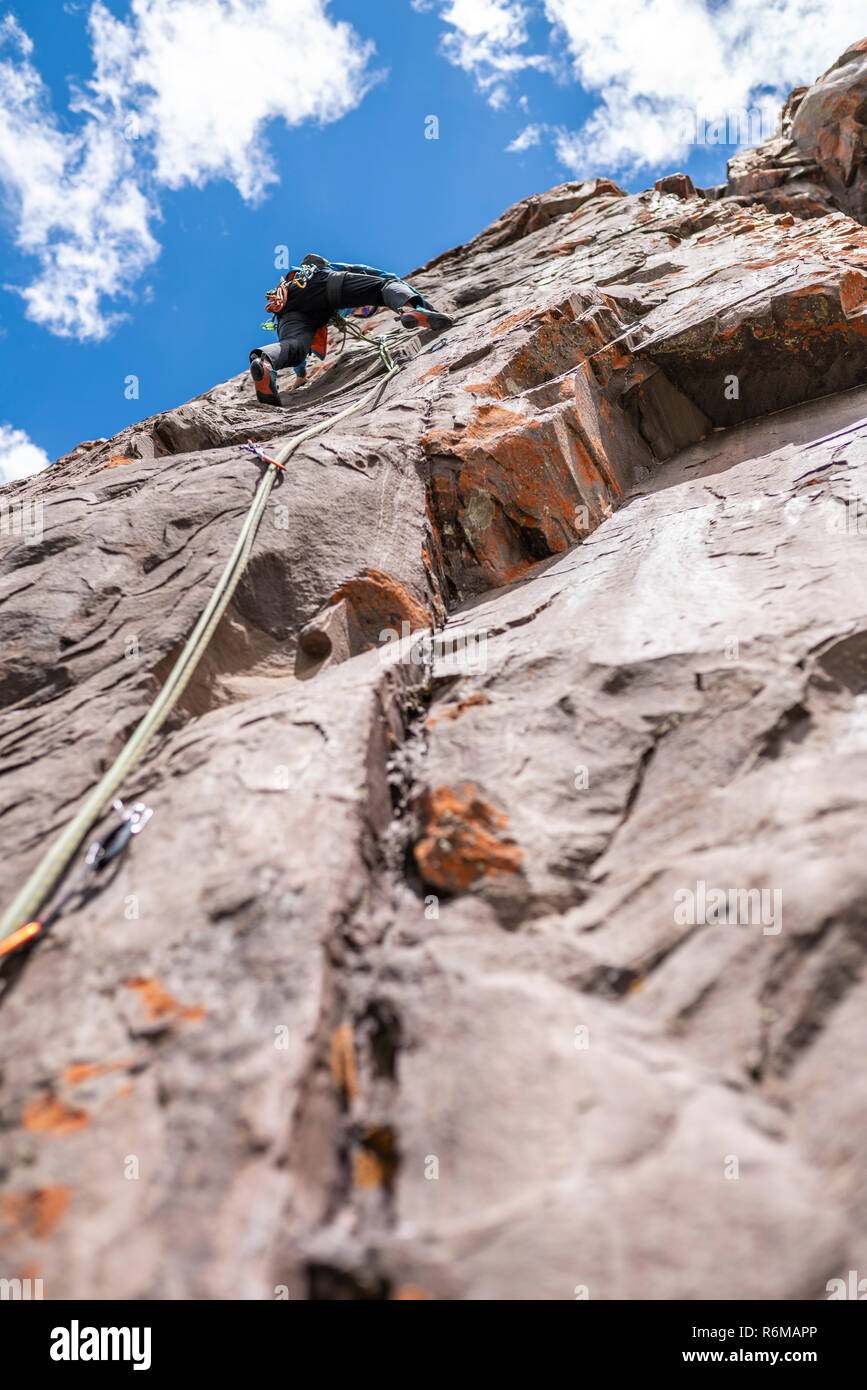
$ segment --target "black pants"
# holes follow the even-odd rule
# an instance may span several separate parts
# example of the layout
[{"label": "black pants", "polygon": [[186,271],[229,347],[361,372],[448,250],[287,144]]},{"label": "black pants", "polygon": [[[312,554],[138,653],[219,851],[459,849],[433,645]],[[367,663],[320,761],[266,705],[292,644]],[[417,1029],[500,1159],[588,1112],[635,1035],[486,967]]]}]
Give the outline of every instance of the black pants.
[{"label": "black pants", "polygon": [[362,307],[368,305],[398,309],[408,302],[418,302],[418,297],[404,281],[345,271],[342,275],[339,298],[333,307],[328,302],[326,289],[327,273],[312,277],[306,290],[294,292],[293,299],[309,295],[304,309],[287,308],[278,318],[278,342],[266,345],[257,350],[269,358],[275,369],[298,366],[305,361],[317,330],[339,309]]}]

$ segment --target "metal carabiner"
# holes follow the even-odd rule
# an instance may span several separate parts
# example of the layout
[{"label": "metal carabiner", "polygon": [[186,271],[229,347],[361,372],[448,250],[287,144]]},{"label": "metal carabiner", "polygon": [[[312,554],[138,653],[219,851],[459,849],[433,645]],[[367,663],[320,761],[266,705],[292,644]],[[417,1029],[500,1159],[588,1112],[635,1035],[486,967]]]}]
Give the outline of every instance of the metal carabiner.
[{"label": "metal carabiner", "polygon": [[112,803],[112,809],[121,815],[120,823],[100,838],[92,843],[87,852],[85,860],[85,871],[99,872],[127,847],[131,837],[141,832],[145,827],[153,814],[153,810],[141,801],[128,807],[119,799]]}]

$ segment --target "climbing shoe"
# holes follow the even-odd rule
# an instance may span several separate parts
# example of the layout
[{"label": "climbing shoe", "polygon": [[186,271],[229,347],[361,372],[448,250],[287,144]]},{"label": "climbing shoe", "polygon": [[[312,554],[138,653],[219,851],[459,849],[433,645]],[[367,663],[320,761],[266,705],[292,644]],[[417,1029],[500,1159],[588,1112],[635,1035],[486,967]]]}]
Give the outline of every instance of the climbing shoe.
[{"label": "climbing shoe", "polygon": [[258,355],[251,358],[250,365],[250,373],[256,388],[256,398],[262,404],[272,406],[282,405],[277,387],[276,373],[268,357]]},{"label": "climbing shoe", "polygon": [[329,263],[326,259],[316,254],[311,253],[304,256],[302,264],[314,265],[318,268],[327,268]]},{"label": "climbing shoe", "polygon": [[404,328],[411,329],[419,328],[442,332],[454,326],[454,321],[446,315],[433,310],[428,310],[404,307],[399,316],[400,323]]}]

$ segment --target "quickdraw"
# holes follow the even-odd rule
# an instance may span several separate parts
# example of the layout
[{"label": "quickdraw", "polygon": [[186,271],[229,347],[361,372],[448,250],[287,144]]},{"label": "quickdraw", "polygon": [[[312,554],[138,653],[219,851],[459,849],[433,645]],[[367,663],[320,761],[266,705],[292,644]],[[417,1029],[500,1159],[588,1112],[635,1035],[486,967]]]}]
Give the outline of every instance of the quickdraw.
[{"label": "quickdraw", "polygon": [[87,850],[82,869],[52,911],[40,920],[33,920],[20,927],[0,942],[0,960],[15,950],[34,941],[39,936],[44,936],[75,896],[89,896],[87,891],[91,880],[101,873],[127,849],[132,838],[143,830],[153,815],[153,809],[138,801],[127,808],[120,799],[114,801],[112,809],[120,815],[120,820],[99,839],[95,840]]},{"label": "quickdraw", "polygon": [[256,455],[264,462],[286,473],[286,465],[265,454],[264,449],[262,445],[250,439],[244,444],[240,446],[242,450],[251,452]]}]

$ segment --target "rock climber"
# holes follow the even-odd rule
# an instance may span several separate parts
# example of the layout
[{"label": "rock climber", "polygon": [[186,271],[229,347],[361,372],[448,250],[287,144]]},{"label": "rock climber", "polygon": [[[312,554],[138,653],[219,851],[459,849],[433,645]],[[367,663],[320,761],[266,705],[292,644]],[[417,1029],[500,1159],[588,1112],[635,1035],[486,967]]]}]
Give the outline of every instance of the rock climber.
[{"label": "rock climber", "polygon": [[442,332],[452,326],[454,320],[432,308],[421,294],[399,278],[367,267],[328,262],[319,255],[306,255],[300,267],[291,267],[274,290],[268,292],[265,300],[274,322],[263,326],[277,329],[278,342],[251,350],[250,370],[259,403],[274,406],[281,405],[276,378],[277,370],[292,366],[301,381],[306,375],[306,358],[311,351],[324,358],[328,322],[335,314],[367,306],[392,308],[406,329],[422,328]]}]

